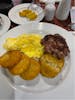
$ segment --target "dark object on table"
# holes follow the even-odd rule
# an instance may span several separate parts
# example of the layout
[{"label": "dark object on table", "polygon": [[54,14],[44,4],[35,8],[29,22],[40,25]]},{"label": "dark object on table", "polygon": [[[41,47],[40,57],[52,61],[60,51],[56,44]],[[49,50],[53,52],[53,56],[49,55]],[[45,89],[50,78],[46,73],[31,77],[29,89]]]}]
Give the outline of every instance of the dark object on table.
[{"label": "dark object on table", "polygon": [[67,56],[70,51],[65,39],[61,36],[58,34],[54,34],[56,35],[47,35],[42,39],[41,44],[44,45],[45,52],[48,53],[49,53],[55,56],[60,59],[65,57],[66,56]]},{"label": "dark object on table", "polygon": [[0,0],[0,13],[2,13],[6,15],[8,15],[8,12],[13,6],[12,0]]},{"label": "dark object on table", "polygon": [[22,0],[22,3],[31,3],[33,1],[31,0]]}]

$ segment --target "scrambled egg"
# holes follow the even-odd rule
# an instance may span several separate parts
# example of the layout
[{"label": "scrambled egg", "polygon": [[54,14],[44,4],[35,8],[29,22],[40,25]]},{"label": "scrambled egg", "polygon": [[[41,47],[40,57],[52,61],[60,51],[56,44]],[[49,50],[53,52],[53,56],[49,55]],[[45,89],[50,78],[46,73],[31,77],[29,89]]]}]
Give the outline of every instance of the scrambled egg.
[{"label": "scrambled egg", "polygon": [[4,44],[4,48],[8,50],[19,50],[30,57],[35,57],[40,58],[42,55],[44,51],[43,52],[43,47],[40,42],[42,37],[41,35],[35,34],[23,34],[15,38],[7,38]]}]

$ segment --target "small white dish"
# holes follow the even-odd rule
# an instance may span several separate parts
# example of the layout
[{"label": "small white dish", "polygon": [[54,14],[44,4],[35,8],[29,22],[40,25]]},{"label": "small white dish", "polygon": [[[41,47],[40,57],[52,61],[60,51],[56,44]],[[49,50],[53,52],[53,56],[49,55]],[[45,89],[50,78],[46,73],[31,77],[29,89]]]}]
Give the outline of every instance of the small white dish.
[{"label": "small white dish", "polygon": [[[38,16],[37,17],[34,21],[31,21],[24,17],[20,17],[19,14],[20,11],[28,8],[30,4],[31,3],[25,3],[17,5],[15,7],[11,8],[8,14],[9,17],[11,21],[17,24],[23,24],[33,22],[37,21],[35,22],[40,22],[44,17],[44,10],[39,6],[35,4],[32,5],[33,8],[37,10],[34,11],[36,12]],[[32,10],[33,10],[33,9],[32,8]]]},{"label": "small white dish", "polygon": [[0,16],[2,19],[1,18],[2,22],[0,26],[0,36],[4,34],[6,32],[7,32],[10,27],[11,23],[9,19],[6,15],[0,13]]}]

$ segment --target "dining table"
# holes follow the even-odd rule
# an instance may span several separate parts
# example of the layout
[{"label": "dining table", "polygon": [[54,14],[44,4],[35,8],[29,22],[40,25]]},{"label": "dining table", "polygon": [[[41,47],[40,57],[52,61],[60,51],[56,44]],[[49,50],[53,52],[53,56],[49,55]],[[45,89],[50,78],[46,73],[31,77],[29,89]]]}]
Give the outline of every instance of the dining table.
[{"label": "dining table", "polygon": [[[75,100],[75,96],[73,93],[75,93],[75,91],[74,89],[72,94],[73,94],[72,96],[68,93],[66,93],[66,94],[62,92],[64,88],[64,86],[61,92],[60,90],[60,93],[62,93],[60,96],[56,94],[54,95],[56,96],[49,99],[50,96],[48,92],[48,94],[46,93],[45,92],[43,96],[43,93],[39,95],[38,93],[36,98],[36,94],[34,95],[34,99],[33,98],[32,94],[28,95],[29,94],[24,95],[26,96],[26,99],[22,98],[23,99],[14,99],[15,91],[14,93],[12,89],[11,91],[11,87],[8,87],[7,83],[1,83],[3,79],[3,76],[0,80],[0,84],[2,84],[0,87],[1,92],[0,93],[0,100],[4,99],[2,100],[43,100],[41,99],[46,100]],[[69,12],[69,15],[67,19],[63,21],[58,20],[55,15],[52,21],[47,21],[45,18],[45,17],[40,21],[43,22],[54,24],[63,28],[69,31],[73,32],[74,30],[71,29],[71,17]],[[11,29],[15,27],[16,26],[18,26],[18,24],[16,24],[11,21],[11,25],[9,29]],[[44,9],[45,8],[45,4],[43,3],[42,2],[40,6]],[[74,6],[74,0],[71,0],[71,7]],[[56,10],[59,4],[59,2],[56,2],[55,4]],[[19,91],[16,92],[19,92],[17,95],[17,98],[20,94],[20,93]],[[35,0],[36,5],[37,3],[37,2],[40,0]],[[4,90],[1,88],[4,87]],[[7,90],[5,89],[7,86]],[[69,88],[65,88],[66,90]],[[52,92],[51,95],[53,96]],[[64,94],[64,98],[63,96]]]},{"label": "dining table", "polygon": [[[43,18],[41,22],[51,23],[59,26],[69,31],[73,31],[71,28],[71,19],[70,12],[67,19],[62,21],[57,19],[55,15],[52,21],[47,21],[44,16],[44,18]],[[13,28],[14,27],[18,25],[12,22],[11,23],[11,27],[9,28]],[[45,6],[45,3],[41,3],[40,5],[44,10]],[[55,1],[55,4],[56,10],[59,4],[58,0],[56,3]],[[71,7],[74,6],[74,0],[71,0]],[[40,0],[34,0],[35,2],[36,5],[39,1]]]}]

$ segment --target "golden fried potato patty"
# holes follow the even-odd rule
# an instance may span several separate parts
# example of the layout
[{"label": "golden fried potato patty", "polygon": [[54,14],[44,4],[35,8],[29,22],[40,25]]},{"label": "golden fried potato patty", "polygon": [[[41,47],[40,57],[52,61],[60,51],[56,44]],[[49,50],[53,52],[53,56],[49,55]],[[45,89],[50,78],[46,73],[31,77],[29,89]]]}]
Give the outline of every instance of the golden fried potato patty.
[{"label": "golden fried potato patty", "polygon": [[40,72],[40,66],[39,62],[32,58],[31,57],[30,62],[29,69],[28,70],[23,72],[20,76],[22,78],[26,80],[31,80],[35,78]]},{"label": "golden fried potato patty", "polygon": [[46,77],[51,78],[55,77],[57,74],[58,76],[58,74],[61,70],[64,65],[64,59],[58,59],[55,57],[49,54],[45,54],[40,58],[41,70],[41,74]]},{"label": "golden fried potato patty", "polygon": [[13,67],[14,68],[9,69],[9,72],[14,75],[19,75],[20,74],[25,70],[26,71],[27,70],[29,66],[30,58],[24,54],[23,53],[22,58],[18,64]]},{"label": "golden fried potato patty", "polygon": [[4,54],[0,57],[0,65],[5,68],[11,68],[19,62],[22,56],[22,53],[20,51],[16,50],[11,50],[13,51],[9,51]]}]

